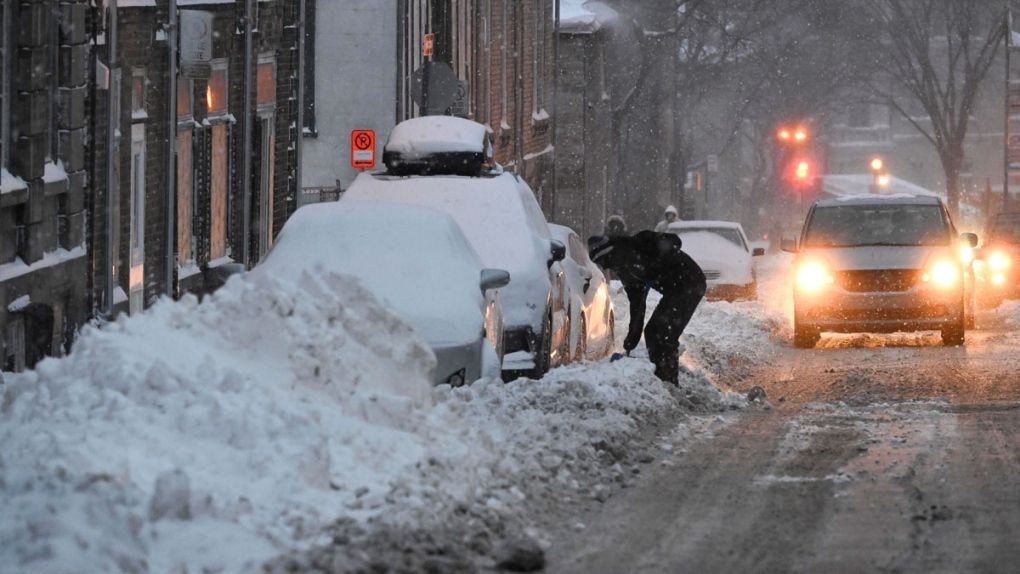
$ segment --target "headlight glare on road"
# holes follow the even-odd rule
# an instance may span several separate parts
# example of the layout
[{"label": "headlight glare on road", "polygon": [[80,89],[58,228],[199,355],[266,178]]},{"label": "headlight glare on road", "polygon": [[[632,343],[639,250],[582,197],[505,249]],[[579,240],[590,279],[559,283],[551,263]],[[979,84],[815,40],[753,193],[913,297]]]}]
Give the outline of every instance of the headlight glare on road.
[{"label": "headlight glare on road", "polygon": [[993,252],[986,259],[987,266],[994,272],[998,271],[999,272],[1006,270],[1011,266],[1011,259],[1007,254],[1000,252]]},{"label": "headlight glare on road", "polygon": [[939,287],[947,288],[956,286],[961,281],[961,272],[960,268],[955,262],[947,260],[940,260],[931,265],[922,278],[924,282],[933,284]]},{"label": "headlight glare on road", "polygon": [[797,268],[796,279],[797,288],[801,291],[811,293],[820,291],[830,285],[834,283],[834,278],[827,268],[823,263],[816,261],[808,261],[803,263]]}]

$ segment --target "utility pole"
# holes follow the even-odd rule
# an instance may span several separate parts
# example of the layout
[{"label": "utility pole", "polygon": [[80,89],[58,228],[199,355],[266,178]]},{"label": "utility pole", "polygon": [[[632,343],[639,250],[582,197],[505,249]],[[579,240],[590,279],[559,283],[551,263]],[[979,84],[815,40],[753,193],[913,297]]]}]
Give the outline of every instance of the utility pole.
[{"label": "utility pole", "polygon": [[165,281],[164,290],[166,295],[173,298],[176,294],[174,277],[176,264],[176,174],[177,93],[178,55],[178,13],[177,0],[168,0],[168,21],[167,25],[168,49],[168,86],[167,147],[166,202],[164,215],[166,248],[165,259]]},{"label": "utility pole", "polygon": [[253,28],[254,0],[245,0],[244,11],[244,83],[242,129],[242,168],[241,181],[242,215],[241,262],[246,268],[250,267],[251,221],[252,184],[251,180],[252,170],[252,118],[253,62]]},{"label": "utility pole", "polygon": [[1011,142],[1010,125],[1010,110],[1012,90],[1011,81],[1012,28],[1011,8],[1007,6],[1004,25],[1006,26],[1005,41],[1005,56],[1004,125],[1004,161],[1002,209],[1005,212],[1009,210],[1009,187]]},{"label": "utility pole", "polygon": [[106,280],[104,287],[103,311],[107,318],[112,318],[116,277],[114,273],[114,229],[118,222],[114,221],[115,203],[114,199],[117,192],[115,163],[117,154],[117,145],[116,134],[119,121],[119,78],[120,74],[117,50],[118,24],[118,0],[110,0],[108,7],[107,42],[109,70],[107,100],[107,114],[108,118],[106,134],[107,153],[106,162],[106,200],[105,204],[106,220],[105,255],[104,259]]}]

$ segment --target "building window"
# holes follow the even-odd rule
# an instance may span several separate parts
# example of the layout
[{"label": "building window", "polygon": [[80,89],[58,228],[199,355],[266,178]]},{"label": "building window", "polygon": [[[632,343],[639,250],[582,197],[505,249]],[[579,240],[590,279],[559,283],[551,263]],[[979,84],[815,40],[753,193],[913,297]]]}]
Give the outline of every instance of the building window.
[{"label": "building window", "polygon": [[13,29],[11,18],[13,2],[2,2],[0,8],[0,168],[5,168],[9,165],[10,111],[12,64],[11,58],[12,50],[10,46],[12,39],[10,33]]},{"label": "building window", "polygon": [[545,54],[547,23],[548,14],[545,8],[545,0],[536,0],[535,18],[533,27],[534,37],[532,44],[533,76],[532,83],[533,87],[532,104],[533,112],[537,120],[539,114],[544,111],[545,103],[545,77],[544,73],[546,52]]},{"label": "building window", "polygon": [[146,162],[145,123],[133,124],[131,130],[130,197],[130,230],[129,245],[130,265],[129,288],[129,307],[132,314],[142,311],[143,305],[145,246],[144,245],[145,229],[145,168]]},{"label": "building window", "polygon": [[867,103],[856,103],[851,105],[848,111],[848,127],[871,127],[870,105]]},{"label": "building window", "polygon": [[276,100],[275,65],[275,61],[271,60],[265,60],[259,62],[256,75],[256,82],[257,104],[261,107],[274,105]]},{"label": "building window", "polygon": [[273,236],[273,220],[275,187],[274,183],[275,173],[275,110],[276,92],[275,59],[271,56],[262,56],[259,60],[256,77],[257,82],[256,91],[260,130],[260,141],[259,231],[258,242],[260,258],[265,256],[272,244]]},{"label": "building window", "polygon": [[182,267],[195,261],[194,218],[195,193],[194,176],[194,159],[193,100],[194,84],[192,80],[177,77],[177,91],[176,110],[177,120],[176,151],[177,242],[177,265]]},{"label": "building window", "polygon": [[228,81],[227,60],[214,60],[211,65],[211,73],[207,84],[206,93],[206,108],[207,116],[219,116],[226,115],[228,111]]},{"label": "building window", "polygon": [[508,108],[510,85],[509,62],[509,52],[510,48],[509,35],[510,28],[509,23],[510,11],[509,6],[510,0],[502,0],[502,11],[500,41],[501,51],[501,90],[502,94],[501,107],[501,127],[508,128]]},{"label": "building window", "polygon": [[316,22],[316,0],[306,0],[305,7],[305,32],[304,51],[305,61],[303,114],[303,134],[312,137],[317,135],[315,99],[315,72],[316,68],[314,64],[316,60],[315,42]]},{"label": "building window", "polygon": [[210,259],[215,260],[228,255],[227,242],[228,216],[227,194],[228,188],[228,124],[221,123],[212,126],[211,163],[211,184]]},{"label": "building window", "polygon": [[132,68],[131,98],[131,103],[132,121],[141,121],[147,119],[146,106],[146,72],[144,68]]}]

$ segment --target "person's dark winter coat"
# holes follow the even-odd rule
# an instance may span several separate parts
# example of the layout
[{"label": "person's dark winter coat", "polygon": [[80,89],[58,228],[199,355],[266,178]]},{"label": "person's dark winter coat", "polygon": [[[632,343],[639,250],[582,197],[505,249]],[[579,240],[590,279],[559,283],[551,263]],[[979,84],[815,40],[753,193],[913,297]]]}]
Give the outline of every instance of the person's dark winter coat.
[{"label": "person's dark winter coat", "polygon": [[648,290],[652,288],[661,294],[662,298],[643,330],[650,360],[656,365],[656,374],[660,379],[677,384],[679,375],[679,338],[705,294],[706,280],[701,268],[690,256],[683,252],[681,239],[674,234],[643,231],[631,236],[608,237],[596,236],[589,239],[590,258],[603,268],[613,270],[625,287],[630,307],[630,323],[624,347],[628,354],[636,347],[641,338]]}]

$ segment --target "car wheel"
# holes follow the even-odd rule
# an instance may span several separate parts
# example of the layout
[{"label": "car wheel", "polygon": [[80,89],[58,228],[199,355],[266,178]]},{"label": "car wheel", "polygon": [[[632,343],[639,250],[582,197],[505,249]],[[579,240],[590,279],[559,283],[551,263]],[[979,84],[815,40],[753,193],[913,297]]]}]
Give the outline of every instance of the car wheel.
[{"label": "car wheel", "polygon": [[528,376],[534,379],[540,379],[550,369],[552,348],[553,327],[551,311],[546,314],[546,316],[541,334],[539,336],[538,347],[539,351],[535,357],[535,368]]},{"label": "car wheel", "polygon": [[941,329],[941,338],[945,346],[962,346],[965,342],[965,330],[966,320],[962,307],[961,309],[960,317],[949,325]]},{"label": "car wheel", "polygon": [[587,336],[586,319],[582,313],[580,316],[580,323],[577,342],[575,348],[573,359],[574,362],[582,362],[586,359],[587,343]]},{"label": "car wheel", "polygon": [[802,325],[795,318],[794,327],[794,335],[793,339],[794,347],[801,349],[809,349],[814,348],[820,339],[820,334],[817,330],[808,328]]},{"label": "car wheel", "polygon": [[604,355],[609,355],[616,351],[615,324],[615,312],[610,312],[608,322],[608,332]]}]

